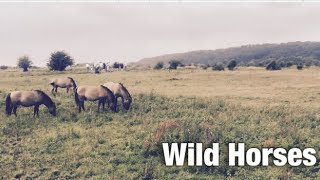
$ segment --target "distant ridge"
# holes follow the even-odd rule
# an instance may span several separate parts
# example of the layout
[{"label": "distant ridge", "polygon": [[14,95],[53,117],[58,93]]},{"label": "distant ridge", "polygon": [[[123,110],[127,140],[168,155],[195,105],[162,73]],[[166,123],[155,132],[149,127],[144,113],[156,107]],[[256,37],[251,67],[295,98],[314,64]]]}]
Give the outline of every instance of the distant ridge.
[{"label": "distant ridge", "polygon": [[236,60],[240,65],[246,65],[250,64],[260,66],[262,66],[272,61],[287,63],[287,62],[298,63],[308,63],[314,65],[320,65],[320,42],[288,42],[290,43],[272,44],[268,44],[246,45],[238,47],[233,47],[224,49],[210,50],[201,50],[193,51],[182,53],[168,54],[149,58],[145,58],[140,60],[136,64],[140,65],[149,66],[154,66],[156,63],[161,62],[167,63],[172,59],[178,60],[187,65],[192,63],[212,65],[218,63],[223,63],[225,64],[232,60]]}]

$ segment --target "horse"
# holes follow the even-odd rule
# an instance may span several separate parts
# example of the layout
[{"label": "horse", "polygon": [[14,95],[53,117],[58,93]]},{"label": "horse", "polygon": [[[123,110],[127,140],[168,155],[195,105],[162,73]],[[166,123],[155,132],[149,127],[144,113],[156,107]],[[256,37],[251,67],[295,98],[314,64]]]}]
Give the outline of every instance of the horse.
[{"label": "horse", "polygon": [[5,108],[7,116],[12,114],[12,111],[16,117],[17,115],[16,111],[19,105],[26,107],[34,106],[34,114],[33,116],[37,115],[39,118],[39,106],[43,104],[44,105],[48,108],[50,114],[51,114],[56,117],[56,106],[55,104],[47,94],[40,90],[34,90],[30,91],[14,91],[10,93],[7,94],[6,99],[6,106]]},{"label": "horse", "polygon": [[98,74],[102,71],[100,70],[106,69],[106,64],[101,62],[97,63],[96,63],[92,66],[94,66],[94,71],[97,75]]},{"label": "horse", "polygon": [[110,107],[112,111],[116,112],[116,110],[117,104],[116,99],[111,90],[108,89],[108,88],[101,85],[99,86],[80,86],[76,88],[75,93],[75,102],[78,107],[79,114],[80,113],[82,108],[84,112],[85,110],[84,105],[84,101],[88,100],[89,101],[98,101],[98,113],[100,109],[101,104],[104,111],[105,107],[105,104],[107,100],[109,105],[110,102],[111,104],[111,106]]},{"label": "horse", "polygon": [[132,98],[130,94],[127,89],[126,89],[122,83],[120,83],[108,82],[103,85],[104,86],[108,88],[112,91],[116,98],[116,102],[119,96],[122,100],[122,104],[125,110],[129,110],[130,106],[132,102]]},{"label": "horse", "polygon": [[51,80],[49,84],[51,84],[53,88],[52,88],[51,92],[53,93],[54,91],[57,92],[58,87],[62,88],[66,88],[67,90],[67,94],[72,86],[74,91],[77,86],[73,78],[69,77],[59,77],[61,78],[56,78]]}]

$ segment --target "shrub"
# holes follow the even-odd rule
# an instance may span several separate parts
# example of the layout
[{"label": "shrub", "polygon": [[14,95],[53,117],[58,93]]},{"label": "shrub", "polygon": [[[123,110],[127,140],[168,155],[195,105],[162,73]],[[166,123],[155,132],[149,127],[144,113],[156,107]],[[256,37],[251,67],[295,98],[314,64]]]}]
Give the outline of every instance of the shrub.
[{"label": "shrub", "polygon": [[172,60],[170,61],[169,62],[169,69],[177,69],[178,66],[182,66],[182,63],[180,61],[176,60]]},{"label": "shrub", "polygon": [[304,65],[301,63],[300,62],[297,66],[298,71],[299,70],[302,70]]},{"label": "shrub", "polygon": [[286,65],[286,67],[290,67],[294,64],[291,62],[287,62]]},{"label": "shrub", "polygon": [[27,72],[29,67],[31,66],[32,62],[29,58],[28,56],[21,56],[23,57],[19,57],[18,60],[17,65],[18,67],[23,69],[23,72]]},{"label": "shrub", "polygon": [[154,67],[154,69],[158,69],[156,70],[161,69],[164,67],[164,63],[162,62],[158,62]]},{"label": "shrub", "polygon": [[237,66],[237,62],[234,60],[232,60],[232,62],[231,60],[227,66],[229,70],[235,70],[233,69]]},{"label": "shrub", "polygon": [[59,51],[52,53],[49,62],[47,64],[50,70],[64,71],[67,66],[70,66],[74,64],[74,61],[71,56],[70,56],[66,53],[63,51]]},{"label": "shrub", "polygon": [[268,65],[266,68],[266,70],[281,70],[281,67],[274,61],[273,61],[269,64]]},{"label": "shrub", "polygon": [[212,66],[212,70],[215,71],[224,71],[224,66],[221,64],[216,64]]},{"label": "shrub", "polygon": [[3,70],[8,69],[8,66],[2,65],[1,64],[0,69]]}]

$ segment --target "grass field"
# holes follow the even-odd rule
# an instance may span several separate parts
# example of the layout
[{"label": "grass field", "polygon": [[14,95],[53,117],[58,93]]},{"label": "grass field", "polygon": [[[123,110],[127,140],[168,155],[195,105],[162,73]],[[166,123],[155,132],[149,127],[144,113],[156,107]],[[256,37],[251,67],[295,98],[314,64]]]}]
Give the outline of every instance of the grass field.
[{"label": "grass field", "polygon": [[[82,179],[86,178],[99,179],[223,179],[280,179],[320,179],[320,166],[306,167],[229,167],[225,164],[226,156],[221,157],[221,167],[165,167],[162,153],[161,142],[202,142],[206,145],[216,142],[221,143],[221,151],[226,151],[226,147],[229,142],[245,142],[247,147],[298,147],[302,148],[313,147],[319,152],[320,132],[320,68],[311,68],[300,71],[293,69],[288,69],[272,72],[254,68],[241,68],[235,71],[216,72],[209,70],[181,70],[173,71],[161,70],[133,71],[92,74],[76,69],[59,73],[38,69],[24,73],[11,70],[0,71],[0,108],[2,109],[0,125],[0,174],[3,179],[21,178],[60,179]],[[72,94],[66,94],[65,89],[59,89],[56,95],[50,94],[51,88],[48,83],[51,78],[62,76],[73,77],[78,85],[98,85],[108,81],[122,82],[132,94],[133,106],[129,112],[113,113],[109,111],[96,113],[96,103],[84,103],[90,109],[78,115]],[[43,106],[40,110],[40,118],[32,118],[32,108],[18,108],[18,117],[6,117],[4,113],[4,99],[6,94],[13,90],[30,90],[39,89],[49,93],[58,106],[58,117],[51,117]]]}]

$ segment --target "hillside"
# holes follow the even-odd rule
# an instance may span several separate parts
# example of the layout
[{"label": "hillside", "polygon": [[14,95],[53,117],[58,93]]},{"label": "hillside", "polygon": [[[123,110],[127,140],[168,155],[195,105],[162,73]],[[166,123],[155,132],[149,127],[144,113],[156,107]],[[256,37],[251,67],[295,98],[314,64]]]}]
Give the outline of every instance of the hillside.
[{"label": "hillside", "polygon": [[240,65],[245,65],[264,66],[273,60],[280,63],[286,64],[290,62],[294,64],[301,62],[308,65],[320,65],[320,42],[288,42],[290,43],[272,44],[246,45],[245,46],[228,48],[224,49],[210,50],[201,50],[182,53],[170,54],[154,57],[148,58],[144,58],[136,63],[140,65],[153,66],[158,62],[162,62],[166,63],[173,59],[180,60],[183,64],[187,65],[192,63],[203,64],[207,64],[212,65],[217,63],[221,63],[225,64],[232,60],[236,60]]}]

